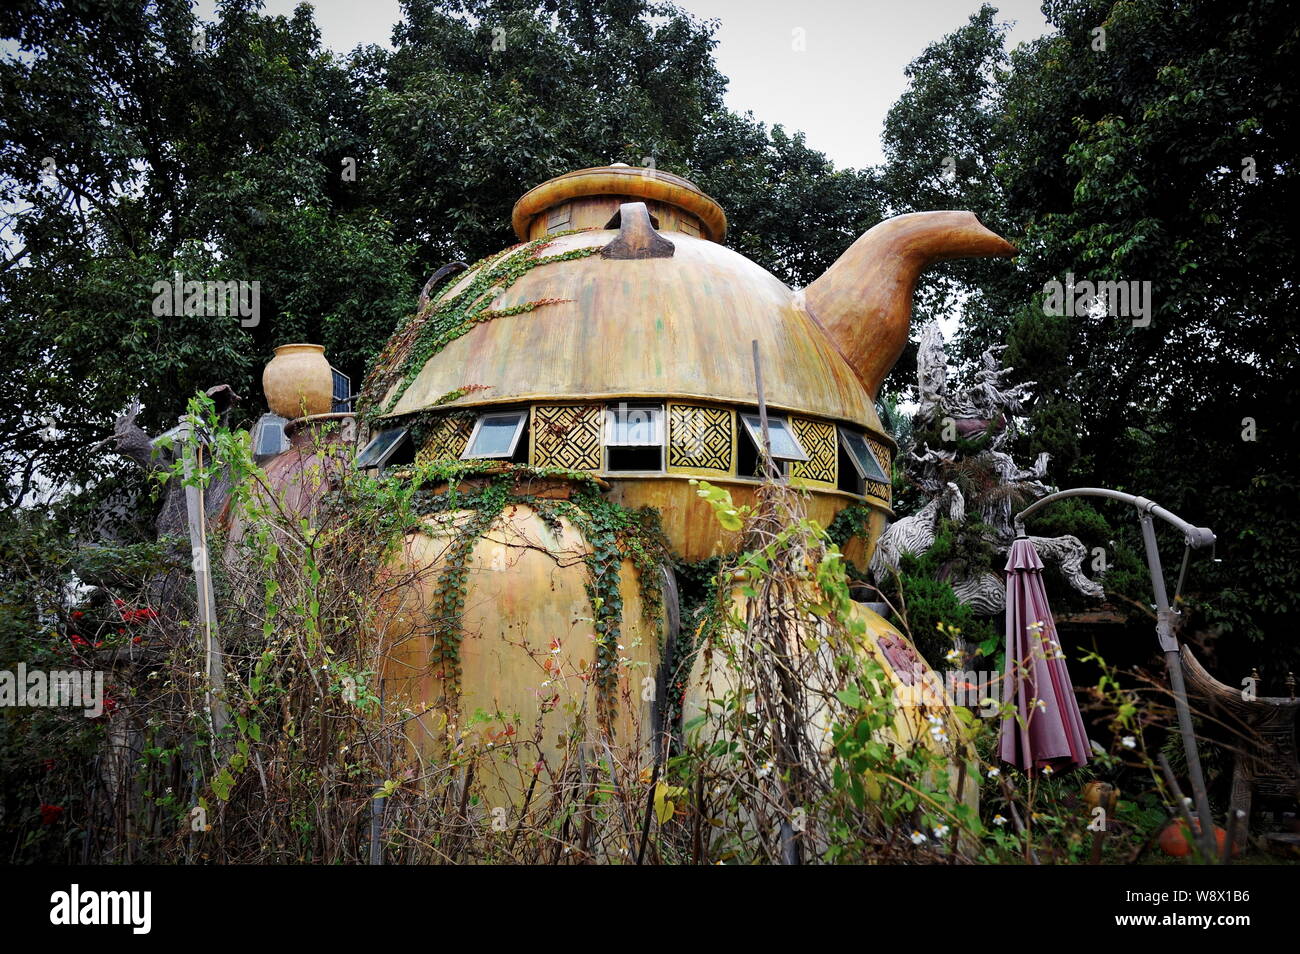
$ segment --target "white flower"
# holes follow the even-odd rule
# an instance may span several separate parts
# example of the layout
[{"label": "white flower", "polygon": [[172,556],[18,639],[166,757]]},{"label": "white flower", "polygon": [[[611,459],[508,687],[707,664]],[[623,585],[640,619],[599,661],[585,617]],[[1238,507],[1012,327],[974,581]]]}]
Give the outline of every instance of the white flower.
[{"label": "white flower", "polygon": [[927,721],[933,726],[942,726],[944,721],[942,717],[937,715],[927,715]]},{"label": "white flower", "polygon": [[941,824],[933,829],[933,834],[936,839],[942,839],[949,833],[949,826]]},{"label": "white flower", "polygon": [[1032,704],[1037,708],[1045,711],[1047,708],[1047,704],[1045,700],[1041,699],[1035,699]]},{"label": "white flower", "polygon": [[998,814],[993,817],[992,822],[995,826],[1000,827],[1004,826],[1007,822],[1006,818],[1000,814]]},{"label": "white flower", "polygon": [[1050,777],[1054,772],[1052,766],[1049,764],[1043,766],[1042,771],[1042,775]]},{"label": "white flower", "polygon": [[958,662],[961,658],[962,654],[958,649],[954,648],[947,652],[945,658],[947,662],[952,663]]},{"label": "white flower", "polygon": [[1122,746],[1128,749],[1135,749],[1137,745],[1137,741],[1135,737],[1131,735],[1129,735],[1122,738],[1121,741]]},{"label": "white flower", "polygon": [[914,845],[923,845],[927,840],[925,835],[919,831],[913,831],[911,834],[910,839]]},{"label": "white flower", "polygon": [[759,778],[765,778],[770,774],[774,766],[772,761],[768,760],[760,767],[757,773]]},{"label": "white flower", "polygon": [[996,767],[993,767],[988,770],[987,776],[991,779],[997,779],[1000,775],[1000,769]]}]

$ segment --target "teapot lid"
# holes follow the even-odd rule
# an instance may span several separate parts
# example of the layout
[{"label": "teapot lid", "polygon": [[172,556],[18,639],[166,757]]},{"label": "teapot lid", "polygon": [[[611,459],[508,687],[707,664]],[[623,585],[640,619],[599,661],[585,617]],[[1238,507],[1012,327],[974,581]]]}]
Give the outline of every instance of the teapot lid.
[{"label": "teapot lid", "polygon": [[616,164],[579,170],[548,180],[525,193],[514,205],[511,224],[521,240],[528,240],[533,219],[548,209],[576,198],[600,196],[623,196],[663,203],[677,208],[691,215],[700,223],[702,236],[719,243],[725,236],[727,225],[726,215],[720,205],[687,179],[658,169]]}]

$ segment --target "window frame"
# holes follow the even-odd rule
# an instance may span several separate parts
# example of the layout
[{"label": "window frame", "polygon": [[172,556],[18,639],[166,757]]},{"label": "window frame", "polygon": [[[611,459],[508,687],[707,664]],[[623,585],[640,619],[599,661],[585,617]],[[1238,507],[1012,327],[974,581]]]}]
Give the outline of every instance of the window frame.
[{"label": "window frame", "polygon": [[[890,476],[885,473],[884,469],[864,435],[840,426],[838,430],[840,443],[857,472],[861,481],[880,483],[888,486],[891,482]],[[850,436],[854,437],[862,443],[863,450],[874,464],[879,476],[868,474],[849,440]]]},{"label": "window frame", "polygon": [[[623,401],[616,405],[605,405],[602,432],[602,457],[603,473],[613,476],[635,474],[666,474],[667,454],[667,402],[631,402]],[[612,441],[614,418],[623,409],[630,411],[653,411],[654,440],[643,442]],[[654,449],[658,451],[658,465],[650,468],[611,468],[611,451],[626,450],[630,449]]]},{"label": "window frame", "polygon": [[[383,428],[358,452],[354,461],[356,468],[363,470],[375,469],[382,471],[389,461],[403,444],[411,440],[409,427]],[[396,431],[400,434],[381,455],[372,463],[362,463],[363,459],[373,446],[385,435]]]},{"label": "window frame", "polygon": [[[643,402],[620,402],[620,405],[605,405],[605,413],[603,441],[605,447],[665,447],[666,419],[665,407],[664,403]],[[653,411],[654,440],[637,442],[613,440],[614,417],[621,411]]]},{"label": "window frame", "polygon": [[[796,457],[771,453],[772,461],[787,463],[796,462],[804,463],[812,460],[795,433],[789,419],[784,415],[768,414],[769,436],[774,421],[780,422],[780,427],[802,456]],[[761,414],[741,411],[737,413],[747,434],[761,457],[763,449]]]},{"label": "window frame", "polygon": [[[514,456],[530,413],[529,409],[486,412],[478,415],[464,450],[460,456],[460,460],[509,460]],[[484,422],[490,419],[506,418],[517,417],[515,428],[510,441],[508,450],[503,454],[477,454],[471,453],[481,432]]]}]

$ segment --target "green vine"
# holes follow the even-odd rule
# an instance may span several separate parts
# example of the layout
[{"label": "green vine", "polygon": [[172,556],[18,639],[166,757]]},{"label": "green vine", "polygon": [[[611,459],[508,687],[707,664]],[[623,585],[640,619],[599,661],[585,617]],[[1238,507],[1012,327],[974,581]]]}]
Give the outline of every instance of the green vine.
[{"label": "green vine", "polygon": [[[432,303],[404,320],[373,364],[363,385],[363,403],[370,409],[366,417],[371,419],[390,413],[429,360],[450,343],[464,335],[476,325],[498,318],[528,313],[543,305],[557,303],[563,299],[543,299],[497,309],[489,308],[492,303],[526,273],[539,266],[587,257],[600,251],[600,246],[583,247],[552,255],[542,255],[556,238],[585,230],[573,230],[554,234],[505,249],[482,260],[470,269],[471,279],[461,291]],[[378,403],[390,388],[393,393],[381,409]]]},{"label": "green vine", "polygon": [[[436,619],[433,632],[438,664],[453,694],[459,692],[461,672],[458,654],[464,633],[462,620],[468,588],[468,565],[476,545],[509,505],[529,505],[553,529],[566,519],[580,532],[590,549],[583,559],[589,577],[585,587],[592,610],[596,640],[595,681],[599,716],[606,721],[614,715],[623,610],[620,566],[629,559],[636,570],[643,617],[661,635],[663,627],[662,567],[668,563],[668,546],[654,508],[629,509],[604,498],[600,482],[589,473],[492,461],[438,461],[411,469],[405,478],[415,486],[411,511],[423,517],[455,510],[470,512],[444,556],[444,565],[434,590]],[[566,480],[576,485],[569,499],[551,499],[520,491],[529,479]]]},{"label": "green vine", "polygon": [[874,509],[864,503],[854,503],[840,510],[832,520],[826,531],[828,539],[842,549],[852,537],[870,538],[870,520]]}]

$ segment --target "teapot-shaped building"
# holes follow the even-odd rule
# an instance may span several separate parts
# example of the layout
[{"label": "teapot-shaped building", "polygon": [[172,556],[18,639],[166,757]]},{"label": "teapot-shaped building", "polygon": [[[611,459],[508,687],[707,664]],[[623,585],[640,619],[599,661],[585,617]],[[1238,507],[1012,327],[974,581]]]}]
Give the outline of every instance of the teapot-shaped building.
[{"label": "teapot-shaped building", "polygon": [[[609,481],[613,498],[630,506],[655,505],[678,558],[694,561],[713,554],[721,531],[688,482],[697,477],[729,488],[738,502],[746,503],[758,481],[759,418],[751,342],[758,341],[774,461],[811,493],[811,515],[825,526],[840,508],[863,501],[875,511],[868,547],[889,513],[892,441],[873,407],[879,384],[906,344],[913,286],[922,268],[944,258],[1012,254],[1012,247],[965,212],[916,213],[888,220],[863,235],[827,272],[804,290],[794,292],[766,270],[723,245],[727,221],[721,207],[687,180],[658,170],[615,166],[581,170],[548,181],[526,193],[514,207],[513,227],[524,244],[449,282],[439,300],[460,295],[476,281],[502,291],[489,301],[491,320],[471,321],[417,369],[400,349],[387,355],[393,378],[380,401],[385,418],[396,423],[422,411],[434,418],[408,452],[418,459],[497,458],[593,473]],[[528,253],[543,242],[545,267],[512,270]],[[389,451],[411,435],[388,434],[378,446]],[[486,268],[502,277],[483,281]]]},{"label": "teapot-shaped building", "polygon": [[[967,212],[927,212],[891,218],[862,235],[818,280],[798,292],[723,243],[727,220],[720,206],[686,179],[657,170],[615,166],[576,171],[545,182],[517,201],[512,222],[521,243],[453,276],[394,334],[366,380],[369,437],[356,466],[392,470],[423,464],[480,462],[479,470],[443,468],[448,486],[465,486],[493,469],[529,482],[527,491],[477,523],[455,492],[408,534],[392,572],[405,575],[382,608],[389,695],[409,710],[407,735],[426,756],[460,745],[476,731],[490,739],[533,737],[533,743],[475,778],[497,791],[521,791],[539,767],[562,761],[554,723],[562,711],[586,713],[589,694],[619,721],[602,726],[604,736],[643,746],[666,712],[701,703],[703,688],[665,706],[667,632],[675,614],[641,611],[676,600],[672,568],[614,556],[611,580],[592,581],[596,544],[573,511],[552,507],[576,474],[627,511],[655,508],[673,561],[691,562],[739,549],[740,537],[724,528],[692,480],[727,488],[736,504],[753,503],[759,489],[762,436],[753,342],[757,343],[772,460],[791,483],[806,489],[809,516],[826,527],[840,510],[859,503],[870,513],[865,532],[844,549],[862,567],[890,512],[890,463],[896,447],[873,408],[881,381],[906,344],[913,288],[921,269],[941,259],[1011,254],[1014,249]],[[899,632],[859,605],[878,656],[891,667],[922,665]]]}]

